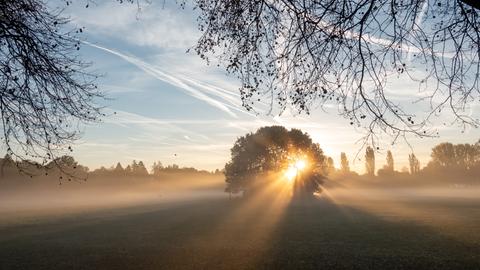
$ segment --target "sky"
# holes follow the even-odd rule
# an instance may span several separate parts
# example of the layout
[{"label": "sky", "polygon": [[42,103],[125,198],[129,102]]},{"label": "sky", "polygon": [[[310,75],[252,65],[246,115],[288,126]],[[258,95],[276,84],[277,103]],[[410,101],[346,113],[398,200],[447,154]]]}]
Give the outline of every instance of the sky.
[{"label": "sky", "polygon": [[[92,70],[102,75],[98,82],[99,88],[105,92],[108,99],[101,102],[107,115],[100,123],[90,124],[82,128],[82,137],[74,147],[74,157],[81,163],[93,169],[103,166],[109,167],[120,161],[124,166],[134,160],[141,160],[149,167],[156,161],[160,161],[165,165],[172,164],[209,170],[221,169],[229,159],[231,146],[238,137],[266,125],[282,125],[288,128],[298,128],[309,133],[313,140],[319,143],[326,154],[334,158],[337,168],[339,164],[340,152],[345,152],[350,160],[350,166],[359,172],[364,172],[363,152],[362,147],[364,132],[349,125],[349,120],[341,118],[335,108],[317,109],[309,115],[299,115],[286,111],[282,116],[261,114],[253,115],[242,108],[238,92],[239,80],[214,64],[208,65],[193,52],[186,53],[188,49],[193,47],[200,34],[197,29],[195,13],[188,5],[184,10],[168,1],[153,1],[149,4],[143,3],[140,12],[136,5],[120,4],[115,1],[89,1],[89,7],[85,8],[86,1],[75,1],[63,13],[71,19],[70,28],[84,28],[81,38],[85,41],[80,52],[81,58],[92,63]],[[480,137],[478,129],[468,129],[461,133],[459,126],[438,126],[440,137],[423,139],[408,136],[408,142],[398,141],[392,145],[393,137],[380,136],[380,150],[376,155],[377,169],[384,165],[386,150],[392,150],[397,171],[408,164],[408,154],[413,151],[424,165],[428,162],[431,148],[440,142],[473,143]],[[419,88],[416,84],[400,79],[393,79],[389,88],[392,98],[401,100],[411,96]],[[420,117],[427,112],[412,102],[406,106]]]}]

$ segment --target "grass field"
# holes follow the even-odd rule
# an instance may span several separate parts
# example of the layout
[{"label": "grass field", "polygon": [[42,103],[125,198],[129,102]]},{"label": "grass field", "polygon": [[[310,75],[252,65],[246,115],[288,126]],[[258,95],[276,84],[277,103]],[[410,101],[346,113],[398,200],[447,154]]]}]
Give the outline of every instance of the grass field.
[{"label": "grass field", "polygon": [[62,214],[19,222],[11,221],[0,226],[0,269],[275,269],[480,269],[480,199],[475,197],[415,196],[390,196],[386,193],[359,193],[354,196],[333,192],[312,201],[279,203],[265,197],[256,201],[235,199],[230,201],[227,197],[217,197],[154,203],[111,209],[85,211],[74,214]]}]

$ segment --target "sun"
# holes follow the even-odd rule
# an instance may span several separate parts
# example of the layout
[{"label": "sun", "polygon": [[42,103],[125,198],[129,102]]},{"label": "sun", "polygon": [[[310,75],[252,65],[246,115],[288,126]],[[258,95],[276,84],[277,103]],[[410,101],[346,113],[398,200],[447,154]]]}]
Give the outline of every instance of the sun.
[{"label": "sun", "polygon": [[298,160],[296,161],[294,166],[299,170],[301,170],[305,169],[306,165],[307,165],[305,160]]},{"label": "sun", "polygon": [[285,176],[286,178],[289,182],[293,180],[298,174],[298,173],[306,168],[307,164],[305,160],[301,159],[300,160],[296,160],[288,166],[285,172]]},{"label": "sun", "polygon": [[285,176],[288,181],[291,181],[296,177],[297,173],[298,173],[296,168],[292,166],[290,166],[290,168],[289,166],[285,172]]}]

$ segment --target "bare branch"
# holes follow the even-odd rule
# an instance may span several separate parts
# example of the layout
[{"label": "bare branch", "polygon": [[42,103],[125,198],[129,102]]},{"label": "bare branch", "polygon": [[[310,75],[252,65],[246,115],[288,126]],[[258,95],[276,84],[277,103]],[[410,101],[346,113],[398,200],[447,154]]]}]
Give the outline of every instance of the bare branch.
[{"label": "bare branch", "polygon": [[77,138],[80,132],[79,125],[85,122],[97,121],[101,115],[100,108],[95,105],[95,99],[102,98],[102,93],[98,91],[93,81],[98,77],[85,71],[89,65],[77,59],[77,52],[80,48],[80,42],[75,35],[81,33],[83,29],[68,31],[63,30],[69,21],[59,15],[61,10],[54,12],[47,9],[44,2],[35,0],[23,0],[19,1],[0,1],[0,124],[3,134],[2,138],[8,155],[21,160],[27,159],[40,160],[42,164],[55,159],[59,152],[72,151],[71,143]]},{"label": "bare branch", "polygon": [[[337,1],[296,0],[292,1],[269,1],[263,0],[247,1],[195,0],[196,6],[200,11],[199,28],[203,34],[194,49],[204,60],[215,55],[228,71],[237,75],[242,83],[240,91],[244,107],[248,110],[257,111],[257,104],[268,100],[271,106],[267,113],[281,113],[289,108],[300,113],[310,113],[313,108],[333,105],[337,107],[340,114],[349,120],[352,125],[366,129],[371,134],[380,132],[389,134],[395,139],[410,134],[421,136],[436,136],[436,131],[431,129],[431,124],[442,111],[451,111],[459,125],[479,126],[480,121],[468,112],[472,104],[479,102],[478,76],[480,64],[479,11],[468,1],[385,0]],[[427,102],[431,109],[424,115],[416,115],[411,108],[391,97],[392,90],[390,84],[394,77],[410,80],[417,83],[422,91],[412,95],[410,102]],[[366,139],[373,137],[367,134]]]}]

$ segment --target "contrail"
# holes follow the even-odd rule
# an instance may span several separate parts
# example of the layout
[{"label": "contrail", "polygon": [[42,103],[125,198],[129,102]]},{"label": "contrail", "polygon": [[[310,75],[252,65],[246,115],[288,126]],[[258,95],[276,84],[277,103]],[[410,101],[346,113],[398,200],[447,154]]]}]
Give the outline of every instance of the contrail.
[{"label": "contrail", "polygon": [[[143,61],[136,57],[130,56],[127,55],[114,50],[85,41],[82,42],[90,46],[107,52],[117,56],[134,65],[157,79],[179,88],[184,90],[188,94],[193,97],[205,102],[225,112],[235,118],[239,118],[236,114],[230,110],[231,105],[226,104],[214,99],[207,95],[194,88],[189,85],[182,79],[166,73],[152,65]],[[224,98],[231,102],[231,97],[224,95],[220,95]]]}]

